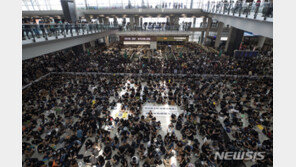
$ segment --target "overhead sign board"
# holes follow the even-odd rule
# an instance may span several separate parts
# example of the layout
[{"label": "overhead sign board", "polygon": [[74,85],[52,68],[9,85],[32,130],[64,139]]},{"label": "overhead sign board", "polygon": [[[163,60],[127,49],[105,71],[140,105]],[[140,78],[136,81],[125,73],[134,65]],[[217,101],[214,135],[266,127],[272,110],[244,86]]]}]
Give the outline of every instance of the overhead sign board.
[{"label": "overhead sign board", "polygon": [[156,38],[155,37],[143,36],[122,36],[120,37],[121,41],[156,41]]},{"label": "overhead sign board", "polygon": [[185,36],[181,37],[183,36],[178,37],[174,37],[170,36],[171,37],[157,37],[157,41],[188,41],[188,37]]}]

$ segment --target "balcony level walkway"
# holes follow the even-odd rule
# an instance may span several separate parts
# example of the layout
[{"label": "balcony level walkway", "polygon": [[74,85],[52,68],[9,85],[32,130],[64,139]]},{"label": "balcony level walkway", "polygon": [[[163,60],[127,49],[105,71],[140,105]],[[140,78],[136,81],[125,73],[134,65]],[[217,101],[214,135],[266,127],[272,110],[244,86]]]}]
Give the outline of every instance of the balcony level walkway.
[{"label": "balcony level walkway", "polygon": [[48,40],[45,40],[45,38],[39,38],[41,39],[36,38],[36,42],[32,42],[25,44],[23,44],[22,51],[22,60],[24,60],[36,57],[53,52],[64,49],[83,44],[101,38],[103,38],[112,34],[116,34],[117,30],[112,30],[110,29],[108,30],[81,35],[79,34],[74,35],[75,33],[74,34],[73,32],[73,36],[66,35],[66,37],[63,36],[65,35],[58,35],[56,39],[56,37],[48,37]]}]

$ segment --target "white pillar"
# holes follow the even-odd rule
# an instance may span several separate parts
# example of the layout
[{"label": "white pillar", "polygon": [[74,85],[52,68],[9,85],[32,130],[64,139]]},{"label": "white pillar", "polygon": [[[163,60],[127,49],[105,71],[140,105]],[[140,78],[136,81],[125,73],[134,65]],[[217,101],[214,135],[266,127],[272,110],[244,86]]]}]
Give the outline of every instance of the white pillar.
[{"label": "white pillar", "polygon": [[257,47],[258,48],[262,48],[265,42],[266,38],[267,37],[261,36],[260,36],[258,40]]},{"label": "white pillar", "polygon": [[85,52],[86,52],[86,48],[85,43],[82,44],[83,50]]},{"label": "white pillar", "polygon": [[114,26],[117,26],[118,24],[118,22],[117,17],[114,17]]},{"label": "white pillar", "polygon": [[211,26],[212,22],[212,18],[208,18],[207,27],[205,36],[203,44],[205,44],[207,40],[207,36],[208,37]]},{"label": "white pillar", "polygon": [[104,18],[104,25],[109,25],[109,18]]},{"label": "white pillar", "polygon": [[141,20],[139,20],[140,22],[140,27],[144,26],[143,25],[143,17],[138,18]]},{"label": "white pillar", "polygon": [[217,33],[214,47],[217,49],[219,47],[221,40],[221,35],[224,27],[224,23],[223,22],[219,22],[218,25],[218,29]]},{"label": "white pillar", "polygon": [[95,41],[90,41],[90,43],[91,47],[95,47]]},{"label": "white pillar", "polygon": [[139,19],[140,19],[137,15],[135,18],[135,26],[138,27],[139,27],[139,21],[140,23]]},{"label": "white pillar", "polygon": [[195,28],[196,26],[195,27],[196,23],[196,18],[193,18],[193,23],[192,28]]},{"label": "white pillar", "polygon": [[105,36],[105,42],[106,46],[109,46],[109,36]]},{"label": "white pillar", "polygon": [[150,49],[157,49],[157,42],[155,41],[151,41],[150,44]]},{"label": "white pillar", "polygon": [[131,16],[133,17],[130,17],[130,29],[133,30],[134,28],[134,21],[135,17]]},{"label": "white pillar", "polygon": [[[202,31],[201,34],[199,42],[199,44],[203,44],[204,38],[204,31]],[[203,20],[201,29],[202,28],[204,28],[204,26],[206,23],[206,19],[204,16]]]},{"label": "white pillar", "polygon": [[233,27],[230,27],[228,34],[228,36],[224,50],[225,52],[229,49],[228,48],[230,41],[233,29]]},{"label": "white pillar", "polygon": [[102,17],[99,18],[99,23],[101,24],[105,24],[102,22],[104,22]]}]

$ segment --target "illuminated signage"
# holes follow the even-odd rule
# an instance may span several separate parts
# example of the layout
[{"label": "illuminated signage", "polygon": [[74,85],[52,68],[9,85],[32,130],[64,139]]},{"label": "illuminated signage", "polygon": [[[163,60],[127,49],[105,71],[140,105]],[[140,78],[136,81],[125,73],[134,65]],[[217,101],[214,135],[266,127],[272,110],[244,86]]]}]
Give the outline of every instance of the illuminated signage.
[{"label": "illuminated signage", "polygon": [[120,37],[122,41],[155,41],[155,37],[132,37],[128,36],[130,37]]},{"label": "illuminated signage", "polygon": [[157,37],[157,41],[188,41],[188,37]]}]

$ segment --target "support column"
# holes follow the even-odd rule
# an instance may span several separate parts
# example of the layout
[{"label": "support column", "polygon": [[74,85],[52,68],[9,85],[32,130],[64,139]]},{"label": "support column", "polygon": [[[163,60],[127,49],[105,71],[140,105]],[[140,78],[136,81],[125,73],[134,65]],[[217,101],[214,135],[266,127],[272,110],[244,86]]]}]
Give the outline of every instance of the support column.
[{"label": "support column", "polygon": [[174,25],[178,27],[180,26],[179,23],[179,17],[174,17]]},{"label": "support column", "polygon": [[219,22],[218,25],[218,29],[215,41],[215,43],[214,47],[217,49],[219,46],[221,41],[221,37],[224,26],[224,23],[223,22]]},{"label": "support column", "polygon": [[208,18],[207,27],[205,36],[203,44],[205,45],[207,40],[207,36],[208,37],[211,26],[212,22],[212,18]]},{"label": "support column", "polygon": [[140,20],[139,16],[136,16],[135,19],[135,26],[138,27],[139,27],[139,21],[140,23],[139,18]]},{"label": "support column", "polygon": [[267,37],[261,36],[260,36],[258,40],[257,47],[259,49],[261,49],[263,46],[265,42],[266,38]]},{"label": "support column", "polygon": [[[204,31],[201,31],[201,36],[200,37],[199,44],[203,44],[204,38]],[[202,27],[203,29],[206,23],[206,19],[204,16],[203,20],[201,29]]]},{"label": "support column", "polygon": [[195,27],[196,23],[196,18],[193,18],[193,23],[192,28],[195,28],[196,26]]},{"label": "support column", "polygon": [[82,44],[83,50],[85,52],[86,52],[86,48],[85,43]]},{"label": "support column", "polygon": [[122,26],[125,26],[126,24],[126,18],[123,18]]},{"label": "support column", "polygon": [[104,20],[104,25],[109,25],[109,18],[104,18],[104,19],[103,22]]},{"label": "support column", "polygon": [[90,41],[90,45],[91,47],[95,47],[95,41]]},{"label": "support column", "polygon": [[225,48],[225,52],[229,55],[231,56],[235,53],[233,53],[234,50],[238,50],[239,48],[243,37],[244,31],[240,29],[238,29],[234,27],[230,27],[230,29],[228,37]]},{"label": "support column", "polygon": [[75,23],[77,18],[76,17],[76,6],[74,0],[61,0],[61,4],[63,12],[65,19],[69,22]]},{"label": "support column", "polygon": [[140,17],[139,20],[140,21],[139,25],[141,28],[142,30],[143,24],[143,17]]},{"label": "support column", "polygon": [[135,24],[134,25],[135,21],[134,22],[135,17],[130,17],[130,29],[133,30],[134,30]]},{"label": "support column", "polygon": [[105,24],[103,22],[103,18],[101,16],[99,19],[99,23],[101,24]]},{"label": "support column", "polygon": [[193,0],[191,0],[190,5],[190,9],[194,8],[193,7]]},{"label": "support column", "polygon": [[117,17],[114,17],[114,25],[115,27],[119,25],[118,24]]},{"label": "support column", "polygon": [[169,17],[170,23],[171,28],[169,29],[175,29],[179,28],[179,17],[173,16],[172,18],[171,16]]},{"label": "support column", "polygon": [[105,36],[105,40],[104,38],[106,46],[109,46],[109,36]]}]

